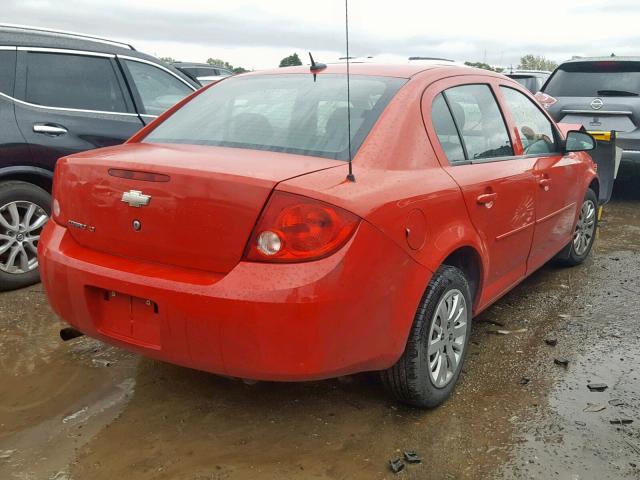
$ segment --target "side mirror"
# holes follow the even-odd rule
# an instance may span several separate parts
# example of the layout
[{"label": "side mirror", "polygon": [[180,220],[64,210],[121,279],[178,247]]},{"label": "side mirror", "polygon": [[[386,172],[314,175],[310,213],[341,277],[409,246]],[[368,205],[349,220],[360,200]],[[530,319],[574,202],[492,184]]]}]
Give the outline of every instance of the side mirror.
[{"label": "side mirror", "polygon": [[568,131],[565,146],[565,152],[571,152],[590,151],[596,149],[596,140],[589,134],[584,132],[578,131]]}]

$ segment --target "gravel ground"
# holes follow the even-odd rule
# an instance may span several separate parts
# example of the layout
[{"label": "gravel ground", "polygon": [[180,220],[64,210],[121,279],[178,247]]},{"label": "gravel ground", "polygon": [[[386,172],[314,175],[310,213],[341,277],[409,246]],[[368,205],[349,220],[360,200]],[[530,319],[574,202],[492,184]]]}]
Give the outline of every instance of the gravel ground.
[{"label": "gravel ground", "polygon": [[[419,411],[396,404],[383,390],[373,375],[359,375],[326,381],[294,384],[262,383],[251,385],[146,359],[83,337],[63,344],[57,335],[61,325],[49,308],[40,286],[0,295],[0,479],[191,479],[365,479],[388,478],[422,479],[531,478],[558,479],[640,479],[640,199],[618,199],[606,207],[595,250],[586,264],[572,269],[543,268],[475,320],[469,354],[456,392],[444,406],[432,411]],[[405,450],[415,450],[423,461],[393,476],[386,462]],[[590,392],[588,383],[606,383],[605,392]],[[502,335],[493,333],[498,329],[527,331]],[[554,363],[554,359],[568,359],[567,367]],[[610,423],[622,420],[634,420],[625,426]],[[544,340],[557,340],[555,347]]]}]

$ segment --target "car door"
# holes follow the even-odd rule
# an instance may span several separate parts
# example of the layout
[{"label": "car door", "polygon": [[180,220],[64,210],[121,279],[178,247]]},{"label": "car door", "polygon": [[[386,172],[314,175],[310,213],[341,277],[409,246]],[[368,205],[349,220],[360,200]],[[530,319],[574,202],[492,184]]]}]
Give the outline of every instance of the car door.
[{"label": "car door", "polygon": [[496,298],[524,277],[526,270],[526,263],[533,239],[535,211],[536,178],[534,173],[535,159],[515,157],[508,129],[488,77],[470,77],[443,80],[429,87],[423,98],[423,113],[427,116],[425,123],[442,166],[460,187],[472,222],[479,234],[488,258],[488,270],[484,276],[484,285],[481,306]]},{"label": "car door", "polygon": [[584,194],[579,170],[583,164],[575,153],[562,154],[561,137],[555,126],[534,100],[513,86],[501,85],[500,90],[506,109],[514,124],[517,137],[514,141],[524,156],[535,162],[534,173],[537,185],[536,192],[536,213],[534,237],[527,267],[528,273],[532,272],[550,259],[571,241],[578,205]]},{"label": "car door", "polygon": [[118,60],[124,71],[128,82],[131,87],[136,107],[146,125],[162,113],[196,90],[192,85],[162,66],[143,59],[118,55]]},{"label": "car door", "polygon": [[20,130],[28,143],[35,161],[47,169],[53,169],[56,160],[62,156],[78,152],[122,143],[143,126],[141,119],[135,112],[131,98],[126,92],[126,87],[112,55],[98,53],[36,48],[19,48],[17,69],[15,114]]},{"label": "car door", "polygon": [[30,150],[19,130],[15,118],[14,95],[16,57],[16,47],[0,46],[0,171],[5,167],[32,165]]}]

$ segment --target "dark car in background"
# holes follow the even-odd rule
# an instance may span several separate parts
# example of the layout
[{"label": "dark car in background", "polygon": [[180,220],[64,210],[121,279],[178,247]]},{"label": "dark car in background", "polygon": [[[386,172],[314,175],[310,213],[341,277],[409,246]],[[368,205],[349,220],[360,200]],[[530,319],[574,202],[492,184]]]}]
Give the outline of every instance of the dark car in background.
[{"label": "dark car in background", "polygon": [[505,75],[519,83],[533,93],[537,93],[542,87],[551,74],[549,71],[527,70],[511,70],[505,73]]},{"label": "dark car in background", "polygon": [[58,158],[74,153],[122,143],[168,108],[197,89],[199,85],[181,72],[151,56],[138,52],[130,45],[96,37],[37,28],[0,25],[0,291],[16,288],[37,282],[39,278],[36,250],[40,232],[51,213],[50,196],[54,166]]},{"label": "dark car in background", "polygon": [[618,179],[638,178],[640,174],[640,98],[640,57],[593,57],[591,58],[579,58],[564,62],[556,69],[536,97],[557,122],[583,125],[586,130],[592,132],[616,132],[616,145],[623,150]]},{"label": "dark car in background", "polygon": [[232,71],[218,66],[205,63],[179,62],[174,62],[172,65],[179,70],[204,86],[218,81],[226,77],[233,75]]}]

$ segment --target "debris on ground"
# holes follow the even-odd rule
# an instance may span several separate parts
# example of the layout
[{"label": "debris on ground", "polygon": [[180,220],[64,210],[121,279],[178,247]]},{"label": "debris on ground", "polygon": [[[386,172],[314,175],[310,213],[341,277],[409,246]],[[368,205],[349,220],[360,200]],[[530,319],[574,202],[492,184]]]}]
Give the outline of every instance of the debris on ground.
[{"label": "debris on ground", "polygon": [[421,459],[417,454],[415,451],[404,451],[404,457],[406,462],[415,464],[416,463],[421,463]]},{"label": "debris on ground", "polygon": [[92,363],[95,365],[103,367],[110,367],[112,364],[112,362],[107,360],[101,359],[94,359],[96,358],[92,359]]},{"label": "debris on ground", "polygon": [[586,422],[580,421],[575,421],[574,423],[579,426],[583,426],[583,427],[587,425]]},{"label": "debris on ground", "polygon": [[11,457],[15,452],[17,450],[13,449],[11,450],[0,450],[0,459],[7,459]]},{"label": "debris on ground", "polygon": [[588,389],[592,392],[604,392],[608,387],[608,385],[601,383],[596,383],[594,384],[589,384],[587,385]]},{"label": "debris on ground", "polygon": [[404,469],[405,465],[401,459],[399,458],[394,458],[396,459],[389,460],[389,465],[390,469],[395,475]]},{"label": "debris on ground", "polygon": [[530,383],[530,379],[526,377],[522,377],[519,383],[522,385],[528,385],[526,384]]},{"label": "debris on ground", "polygon": [[564,358],[555,358],[554,361],[555,364],[558,365],[562,366],[567,367],[569,363],[569,360]]},{"label": "debris on ground", "polygon": [[505,325],[505,324],[499,321],[492,319],[485,319],[480,322],[481,323],[485,323],[500,327],[504,327]]},{"label": "debris on ground", "polygon": [[567,319],[571,317],[571,315],[567,314],[559,314],[558,317],[563,319]]},{"label": "debris on ground", "polygon": [[619,418],[610,420],[611,425],[612,424],[619,425],[627,425],[633,423],[633,420],[624,418],[623,419]]},{"label": "debris on ground", "polygon": [[60,471],[55,474],[49,477],[49,480],[71,480],[71,477],[69,473],[62,471]]},{"label": "debris on ground", "polygon": [[72,421],[79,417],[83,414],[89,409],[86,405],[85,407],[78,411],[63,418],[62,422],[65,423],[69,423],[67,422]]},{"label": "debris on ground", "polygon": [[555,347],[557,345],[558,341],[556,338],[549,338],[544,340],[547,345]]},{"label": "debris on ground", "polygon": [[608,407],[604,404],[601,404],[587,403],[587,406],[582,410],[585,412],[589,412],[593,413],[602,411],[606,409]]},{"label": "debris on ground", "polygon": [[617,407],[625,405],[625,403],[623,400],[619,399],[610,399],[608,403],[612,406]]},{"label": "debris on ground", "polygon": [[527,328],[521,328],[523,329],[511,330],[500,329],[498,330],[489,330],[488,333],[501,335],[505,335],[523,333],[527,332]]}]

